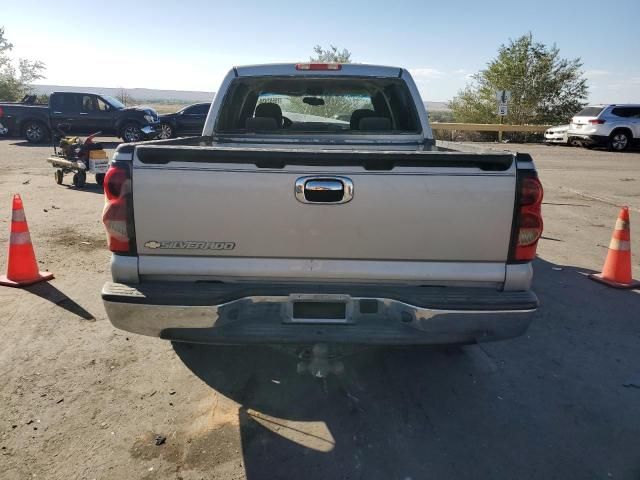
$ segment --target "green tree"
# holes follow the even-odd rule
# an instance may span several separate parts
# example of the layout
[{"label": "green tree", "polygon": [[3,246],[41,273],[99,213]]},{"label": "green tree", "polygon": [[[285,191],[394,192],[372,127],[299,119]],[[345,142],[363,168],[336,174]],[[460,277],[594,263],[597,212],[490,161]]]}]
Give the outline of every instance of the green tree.
[{"label": "green tree", "polygon": [[[356,108],[362,108],[362,101],[356,98],[352,99],[342,97],[326,95],[323,99],[325,103],[322,105],[316,106],[305,104],[302,97],[290,97],[282,109],[291,112],[312,115],[316,115],[327,118],[335,118],[342,116],[348,117]],[[331,45],[326,49],[319,45],[317,45],[313,48],[315,56],[310,56],[310,62],[319,63],[351,63],[351,52],[346,49],[339,50],[337,46]]]},{"label": "green tree", "polygon": [[25,59],[19,59],[17,69],[9,54],[14,47],[5,37],[5,32],[4,27],[0,27],[0,100],[11,101],[15,101],[19,100],[26,94],[32,92],[31,83],[44,77],[42,73],[46,66],[41,61],[33,61]]},{"label": "green tree", "polygon": [[437,110],[433,111],[429,111],[429,120],[432,122],[437,122],[446,123],[453,122],[454,120],[452,112],[449,110]]},{"label": "green tree", "polygon": [[324,49],[321,45],[315,45],[314,50],[315,56],[310,57],[310,62],[327,63],[351,63],[351,52],[346,49],[339,50],[337,46],[331,45],[328,49]]},{"label": "green tree", "polygon": [[505,118],[506,123],[515,124],[552,124],[565,122],[584,106],[588,91],[582,68],[582,64],[579,58],[570,60],[560,57],[559,49],[554,45],[550,47],[534,40],[530,33],[499,47],[497,57],[487,64],[487,68],[474,75],[472,83],[460,92],[449,104],[456,121],[474,123],[494,123],[498,121],[497,111],[496,90],[509,90],[512,94],[509,104],[508,114]]}]

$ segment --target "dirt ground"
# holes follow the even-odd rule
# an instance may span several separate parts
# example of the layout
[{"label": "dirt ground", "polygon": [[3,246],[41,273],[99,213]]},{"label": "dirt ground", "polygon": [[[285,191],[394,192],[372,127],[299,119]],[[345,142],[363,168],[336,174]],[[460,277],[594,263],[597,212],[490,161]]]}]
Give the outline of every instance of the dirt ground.
[{"label": "dirt ground", "polygon": [[[588,280],[586,274],[601,268],[620,203],[630,205],[634,277],[640,278],[640,152],[613,154],[604,151],[534,145],[506,146],[534,155],[546,192],[544,208],[545,232],[535,264],[535,288],[543,304],[527,335],[510,341],[453,349],[406,348],[363,350],[345,360],[345,374],[322,380],[296,374],[295,361],[283,352],[268,348],[211,347],[176,344],[115,330],[106,318],[100,298],[101,285],[109,279],[109,256],[100,219],[103,192],[94,184],[83,190],[54,184],[53,171],[44,161],[51,148],[29,145],[18,139],[1,139],[0,144],[0,244],[7,245],[12,193],[21,193],[40,266],[55,273],[55,280],[21,290],[0,287],[0,478],[5,479],[384,479],[640,479],[640,292],[614,290]],[[2,252],[0,267],[4,271],[6,258]]]}]

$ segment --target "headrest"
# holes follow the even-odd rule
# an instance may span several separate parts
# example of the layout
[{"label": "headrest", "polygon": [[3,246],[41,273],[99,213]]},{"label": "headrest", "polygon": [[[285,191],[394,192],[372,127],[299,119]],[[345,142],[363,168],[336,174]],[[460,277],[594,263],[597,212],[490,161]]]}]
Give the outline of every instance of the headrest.
[{"label": "headrest", "polygon": [[276,119],[278,125],[281,125],[282,119],[282,111],[279,105],[274,103],[260,103],[255,110],[255,117],[270,117]]},{"label": "headrest", "polygon": [[246,130],[251,132],[277,130],[278,128],[278,124],[276,119],[271,117],[248,117],[245,122],[245,126]]},{"label": "headrest", "polygon": [[363,131],[386,131],[391,130],[391,120],[386,117],[379,117],[367,117],[360,120],[359,129]]},{"label": "headrest", "polygon": [[366,117],[375,117],[376,113],[372,110],[368,109],[358,109],[353,111],[350,118],[350,129],[355,130],[359,129],[360,120]]}]

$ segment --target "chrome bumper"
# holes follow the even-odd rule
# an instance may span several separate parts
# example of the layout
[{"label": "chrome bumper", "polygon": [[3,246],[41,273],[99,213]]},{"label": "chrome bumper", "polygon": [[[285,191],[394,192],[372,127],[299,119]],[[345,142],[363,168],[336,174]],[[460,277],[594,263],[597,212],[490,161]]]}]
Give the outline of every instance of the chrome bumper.
[{"label": "chrome bumper", "polygon": [[[424,287],[384,287],[299,286],[283,285],[258,287],[249,285],[166,283],[157,282],[151,286],[142,284],[134,286],[112,283],[105,284],[102,294],[107,315],[115,327],[131,332],[177,341],[218,344],[311,344],[319,342],[354,344],[398,345],[405,344],[442,344],[506,339],[524,334],[539,304],[533,292],[496,292],[485,289]],[[337,318],[297,318],[292,305],[299,303],[344,303],[344,314]]]}]

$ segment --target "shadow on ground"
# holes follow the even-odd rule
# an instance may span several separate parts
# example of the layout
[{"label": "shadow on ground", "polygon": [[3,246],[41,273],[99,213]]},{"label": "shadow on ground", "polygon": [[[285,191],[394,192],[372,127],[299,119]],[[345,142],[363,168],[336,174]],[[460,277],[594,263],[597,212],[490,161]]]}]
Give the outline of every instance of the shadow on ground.
[{"label": "shadow on ground", "polygon": [[214,390],[240,403],[239,420],[242,452],[247,478],[364,479],[409,479],[440,478],[498,479],[639,478],[640,390],[629,386],[627,380],[640,372],[640,296],[638,292],[613,290],[587,279],[585,270],[566,266],[560,267],[540,259],[535,262],[535,286],[542,305],[527,335],[513,340],[460,348],[438,349],[421,347],[365,349],[345,359],[345,374],[322,380],[296,374],[296,360],[285,353],[271,348],[198,346],[174,343],[174,349],[186,366]]},{"label": "shadow on ground", "polygon": [[0,141],[7,142],[12,142],[12,145],[22,147],[42,147],[51,146],[50,142],[37,143],[31,143],[23,139],[15,137],[0,137]]},{"label": "shadow on ground", "polygon": [[70,174],[65,176],[62,186],[74,190],[78,190],[103,195],[104,191],[103,186],[97,184],[93,175],[91,174],[87,175],[87,183],[80,188],[76,187],[72,184],[72,174]]},{"label": "shadow on ground", "polygon": [[25,288],[25,290],[48,301],[57,306],[64,309],[73,314],[85,320],[95,321],[95,317],[80,305],[50,283],[48,282],[40,282]]},{"label": "shadow on ground", "polygon": [[[39,143],[31,143],[23,138],[19,137],[13,137],[0,136],[0,141],[5,142],[12,142],[13,146],[26,147],[49,147],[54,148],[51,139],[45,142]],[[101,144],[104,149],[115,149],[122,143],[118,141],[101,141],[99,136],[96,140],[96,144],[97,143]],[[69,135],[72,136],[78,136],[84,139],[89,135],[83,134],[81,135]],[[111,136],[106,138],[112,138]]]}]

